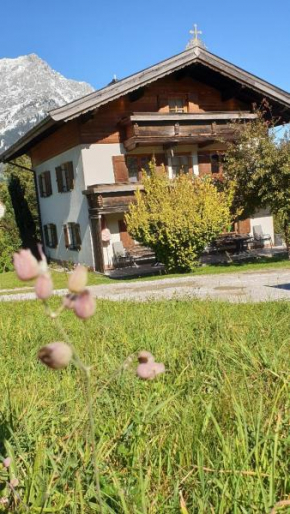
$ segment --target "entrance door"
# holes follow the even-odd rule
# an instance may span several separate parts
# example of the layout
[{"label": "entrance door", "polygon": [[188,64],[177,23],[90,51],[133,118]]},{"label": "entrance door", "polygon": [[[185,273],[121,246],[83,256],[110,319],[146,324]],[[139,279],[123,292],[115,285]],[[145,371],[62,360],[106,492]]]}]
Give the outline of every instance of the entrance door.
[{"label": "entrance door", "polygon": [[124,219],[120,219],[122,220],[118,220],[119,229],[120,235],[120,240],[122,241],[124,248],[129,248],[135,245],[134,241],[129,234],[127,230],[127,227],[125,222]]}]

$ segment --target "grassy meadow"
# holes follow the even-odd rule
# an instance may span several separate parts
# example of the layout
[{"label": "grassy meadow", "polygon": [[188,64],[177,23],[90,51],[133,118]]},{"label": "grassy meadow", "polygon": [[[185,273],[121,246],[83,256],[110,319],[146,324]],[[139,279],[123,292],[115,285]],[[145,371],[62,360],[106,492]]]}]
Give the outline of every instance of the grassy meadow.
[{"label": "grassy meadow", "polygon": [[[268,513],[276,502],[290,498],[289,380],[290,358],[290,303],[274,303],[233,305],[219,302],[175,301],[133,303],[98,301],[96,315],[84,324],[68,311],[61,317],[63,326],[69,333],[84,361],[92,366],[92,373],[97,460],[101,475],[102,514],[207,514]],[[0,454],[4,458],[10,455],[12,463],[8,471],[0,466],[0,512],[81,514],[99,512],[96,502],[84,385],[81,372],[72,365],[62,371],[51,371],[36,360],[36,353],[43,344],[63,339],[54,323],[44,316],[42,305],[37,302],[0,304],[1,342],[0,362],[1,370],[0,402],[1,424]],[[168,371],[151,382],[137,380],[133,369],[114,375],[127,356],[141,349],[152,351],[158,361],[164,362]],[[20,484],[9,492],[5,483],[16,477]],[[57,305],[57,299],[52,299],[52,306]],[[2,502],[8,496],[10,504]]]}]

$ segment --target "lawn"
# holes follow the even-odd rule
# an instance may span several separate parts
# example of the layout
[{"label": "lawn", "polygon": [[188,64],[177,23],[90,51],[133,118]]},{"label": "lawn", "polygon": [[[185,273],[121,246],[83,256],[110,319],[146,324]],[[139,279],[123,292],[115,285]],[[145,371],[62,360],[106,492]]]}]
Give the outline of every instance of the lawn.
[{"label": "lawn", "polygon": [[[96,431],[97,459],[101,474],[103,514],[150,514],[267,513],[277,501],[289,498],[290,492],[289,430],[290,304],[283,302],[239,305],[218,302],[174,301],[167,302],[126,303],[98,301],[96,316],[84,324],[69,311],[62,316],[62,326],[70,335],[83,359],[92,365],[92,375]],[[15,512],[76,514],[97,512],[85,401],[85,388],[80,371],[72,365],[63,371],[52,371],[36,361],[38,347],[63,337],[49,319],[43,316],[42,306],[35,302],[0,304],[1,342],[0,364],[1,368],[1,455],[12,457],[11,473],[20,480],[14,496],[18,504],[2,508],[2,512]],[[128,356],[139,349],[151,350],[158,361],[164,362],[168,372],[151,382],[138,381],[132,369],[111,377]],[[6,471],[0,469],[1,484],[8,479]],[[187,509],[181,510],[181,497]],[[53,307],[58,299],[51,299]]]},{"label": "lawn", "polygon": [[[198,267],[193,273],[179,274],[167,274],[148,276],[134,279],[136,280],[159,280],[163,278],[172,278],[190,276],[215,274],[265,270],[266,269],[290,269],[290,260],[283,255],[278,255],[271,257],[263,257],[250,261],[242,261],[229,264],[215,264]],[[9,289],[33,288],[33,282],[20,282],[14,272],[13,272],[0,273],[0,295],[2,290]],[[65,271],[56,271],[52,269],[52,273],[55,289],[62,289],[67,287],[68,273]],[[89,278],[88,285],[95,285],[115,282],[116,280],[97,273],[89,272]],[[136,273],[139,271],[136,267]]]},{"label": "lawn", "polygon": [[[0,273],[0,294],[2,289],[14,289],[33,288],[35,281],[27,282],[23,282],[18,279],[14,271],[10,271],[12,272]],[[68,277],[68,273],[65,271],[58,271],[51,269],[55,289],[60,289],[67,288]],[[88,285],[95,285],[104,283],[109,282],[108,278],[102,275],[90,272],[89,275]]]}]

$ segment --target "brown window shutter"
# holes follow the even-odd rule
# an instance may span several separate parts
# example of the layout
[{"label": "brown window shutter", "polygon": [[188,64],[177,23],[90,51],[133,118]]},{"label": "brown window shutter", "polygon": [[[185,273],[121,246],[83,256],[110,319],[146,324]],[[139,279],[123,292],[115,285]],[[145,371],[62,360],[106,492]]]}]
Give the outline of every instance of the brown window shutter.
[{"label": "brown window shutter", "polygon": [[51,246],[54,248],[56,248],[58,244],[57,233],[57,228],[55,224],[51,224],[50,226],[51,236]]},{"label": "brown window shutter", "polygon": [[48,225],[44,225],[44,230],[45,242],[46,246],[49,246],[49,238],[48,229]]},{"label": "brown window shutter", "polygon": [[40,196],[42,197],[44,196],[43,185],[43,174],[40,174],[38,179],[39,185]]},{"label": "brown window shutter", "polygon": [[68,191],[72,190],[74,187],[74,177],[73,162],[68,162],[66,163],[65,164],[65,172],[67,191]]},{"label": "brown window shutter", "polygon": [[115,179],[116,182],[128,182],[129,180],[129,175],[125,157],[125,155],[121,155],[117,156],[112,156]]},{"label": "brown window shutter", "polygon": [[44,175],[45,184],[46,188],[46,196],[50,196],[52,195],[52,191],[51,178],[50,171],[46,171]]},{"label": "brown window shutter", "polygon": [[68,248],[70,243],[69,242],[69,236],[68,225],[63,225],[64,239],[65,247]]},{"label": "brown window shutter", "polygon": [[63,178],[62,174],[62,170],[60,166],[59,166],[55,168],[56,172],[56,177],[58,189],[58,192],[63,192],[64,190]]},{"label": "brown window shutter", "polygon": [[80,226],[79,224],[74,224],[75,234],[75,239],[76,245],[79,249],[81,247],[81,243],[82,243],[81,239]]},{"label": "brown window shutter", "polygon": [[202,152],[200,153],[198,153],[198,157],[199,173],[200,176],[211,175],[211,158],[210,153]]}]

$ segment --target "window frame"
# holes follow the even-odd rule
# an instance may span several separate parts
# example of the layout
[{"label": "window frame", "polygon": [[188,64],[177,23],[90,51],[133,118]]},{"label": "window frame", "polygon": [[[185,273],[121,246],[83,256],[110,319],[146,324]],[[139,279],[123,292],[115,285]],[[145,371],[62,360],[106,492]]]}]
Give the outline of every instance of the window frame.
[{"label": "window frame", "polygon": [[51,248],[57,248],[58,244],[57,227],[55,224],[51,223],[43,225],[45,239],[45,243],[46,247]]},{"label": "window frame", "polygon": [[60,193],[65,193],[70,192],[74,189],[75,185],[74,170],[73,162],[71,161],[66,161],[55,168],[56,174],[56,179],[58,191]]},{"label": "window frame", "polygon": [[38,179],[39,193],[41,198],[47,198],[53,195],[52,189],[51,172],[48,170],[45,171],[40,173],[38,177]]},{"label": "window frame", "polygon": [[64,237],[65,247],[69,250],[76,251],[80,251],[81,249],[82,244],[81,235],[80,224],[75,222],[69,222],[63,225]]},{"label": "window frame", "polygon": [[[178,114],[187,113],[188,111],[188,100],[187,95],[173,94],[168,96],[168,105],[169,113],[172,114]],[[181,101],[182,103],[182,107],[177,107],[177,103]],[[171,106],[170,103],[172,103],[175,102],[175,106]]]}]

